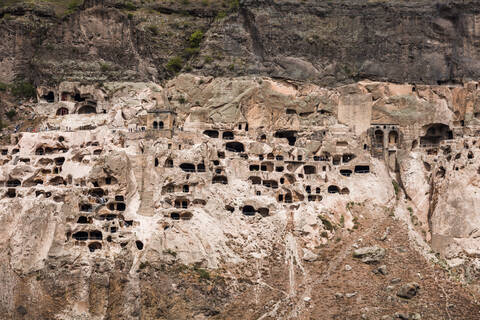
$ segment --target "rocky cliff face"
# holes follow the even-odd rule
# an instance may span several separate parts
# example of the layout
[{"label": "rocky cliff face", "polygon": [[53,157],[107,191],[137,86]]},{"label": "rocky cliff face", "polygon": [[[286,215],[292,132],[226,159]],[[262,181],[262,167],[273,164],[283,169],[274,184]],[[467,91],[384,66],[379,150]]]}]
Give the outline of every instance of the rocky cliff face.
[{"label": "rocky cliff face", "polygon": [[[0,48],[1,79],[11,80],[16,76],[24,77],[39,84],[49,82],[55,84],[61,81],[150,80],[156,81],[170,78],[181,69],[205,75],[246,75],[253,74],[300,80],[307,80],[330,86],[366,78],[373,80],[430,84],[459,83],[478,78],[480,70],[478,53],[479,27],[477,17],[480,7],[477,1],[400,1],[396,2],[355,0],[337,2],[248,0],[147,2],[111,0],[93,0],[83,3],[65,0],[63,8],[55,1],[31,4],[21,1],[15,5],[4,5],[0,12],[2,44]],[[191,35],[197,31],[203,32],[203,40],[196,46],[189,42]]]},{"label": "rocky cliff face", "polygon": [[480,117],[476,49],[476,2],[345,1],[341,2],[296,1],[88,1],[3,2],[0,11],[0,105],[4,112],[0,151],[0,319],[476,319],[479,315],[479,216],[476,204],[479,198]]}]

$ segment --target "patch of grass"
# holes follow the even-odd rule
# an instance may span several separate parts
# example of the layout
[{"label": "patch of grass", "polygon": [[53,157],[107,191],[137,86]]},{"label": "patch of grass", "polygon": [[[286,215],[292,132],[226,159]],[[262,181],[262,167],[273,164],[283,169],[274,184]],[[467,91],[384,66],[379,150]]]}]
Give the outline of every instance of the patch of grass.
[{"label": "patch of grass", "polygon": [[340,217],[340,226],[343,228],[344,227],[345,219],[343,215]]},{"label": "patch of grass", "polygon": [[200,30],[196,30],[195,32],[190,35],[189,42],[191,48],[197,48],[199,47],[204,35],[202,31]]},{"label": "patch of grass", "polygon": [[180,72],[183,67],[183,64],[184,62],[182,58],[178,56],[172,58],[167,62],[166,67],[166,69],[173,73],[177,73]]}]

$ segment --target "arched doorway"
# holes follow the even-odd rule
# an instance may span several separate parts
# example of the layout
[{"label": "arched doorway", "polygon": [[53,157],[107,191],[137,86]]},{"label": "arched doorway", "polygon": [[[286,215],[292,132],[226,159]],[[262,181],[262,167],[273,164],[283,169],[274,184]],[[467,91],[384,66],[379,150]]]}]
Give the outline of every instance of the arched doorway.
[{"label": "arched doorway", "polygon": [[77,113],[80,114],[95,114],[96,112],[96,108],[90,105],[85,105],[80,108]]},{"label": "arched doorway", "polygon": [[56,115],[63,116],[63,115],[67,115],[69,113],[67,108],[63,107],[62,107],[58,109],[56,113]]},{"label": "arched doorway", "polygon": [[376,130],[374,133],[374,138],[376,147],[377,146],[382,146],[383,148],[384,140],[384,134],[382,130]]},{"label": "arched doorway", "polygon": [[396,131],[390,131],[388,136],[388,140],[389,146],[392,146],[397,145],[398,141],[398,132]]}]

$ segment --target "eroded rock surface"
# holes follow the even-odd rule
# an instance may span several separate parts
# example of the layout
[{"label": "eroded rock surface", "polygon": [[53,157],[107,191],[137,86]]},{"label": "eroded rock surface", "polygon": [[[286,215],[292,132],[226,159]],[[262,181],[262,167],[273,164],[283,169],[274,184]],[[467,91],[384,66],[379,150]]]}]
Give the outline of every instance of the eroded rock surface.
[{"label": "eroded rock surface", "polygon": [[[76,81],[134,80],[140,81],[168,79],[180,70],[213,76],[259,75],[314,82],[329,85],[352,82],[363,78],[401,83],[450,84],[478,79],[480,72],[478,42],[480,4],[476,0],[436,1],[425,0],[378,1],[356,0],[330,1],[304,0],[231,0],[147,1],[133,0],[43,1],[5,0],[0,5],[0,79],[11,81],[19,77],[34,80],[36,84],[57,83],[65,80]],[[202,31],[201,43],[191,42],[191,36],[198,31]]]},{"label": "eroded rock surface", "polygon": [[[155,83],[109,82],[98,84],[71,82],[37,87],[38,101],[18,106],[26,119],[1,147],[0,244],[1,312],[11,318],[102,319],[190,319],[195,318],[296,319],[311,315],[360,317],[363,313],[377,319],[401,311],[440,316],[446,314],[443,305],[455,302],[448,312],[458,318],[471,317],[479,311],[470,293],[434,263],[453,268],[460,278],[475,288],[478,212],[475,206],[478,192],[476,158],[479,154],[476,98],[479,93],[476,81],[454,86],[403,85],[366,81],[330,89],[308,83],[298,84],[260,77],[216,78],[182,74],[161,86]],[[423,293],[406,306],[395,295],[400,285],[389,281],[397,278],[420,285]],[[339,307],[338,298],[355,308]],[[381,262],[381,269],[368,263]],[[450,292],[446,297],[439,286]],[[432,248],[441,259],[429,253]]]}]

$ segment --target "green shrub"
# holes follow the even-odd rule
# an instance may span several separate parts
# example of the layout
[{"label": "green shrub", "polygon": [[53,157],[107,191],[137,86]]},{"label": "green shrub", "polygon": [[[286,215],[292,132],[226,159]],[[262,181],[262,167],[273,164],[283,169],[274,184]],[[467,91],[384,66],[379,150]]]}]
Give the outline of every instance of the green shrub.
[{"label": "green shrub", "polygon": [[208,271],[204,269],[200,268],[194,270],[199,274],[200,279],[208,280],[210,279],[210,275]]},{"label": "green shrub", "polygon": [[5,83],[0,82],[0,91],[6,91],[8,89],[8,85]]},{"label": "green shrub", "polygon": [[203,32],[200,30],[198,30],[191,34],[191,35],[189,39],[190,47],[192,48],[198,48],[203,38]]},{"label": "green shrub", "polygon": [[237,11],[239,8],[239,0],[230,0],[229,3],[229,7],[230,11]]},{"label": "green shrub", "polygon": [[102,72],[107,72],[111,70],[111,66],[109,64],[105,63],[100,63],[100,68]]},{"label": "green shrub", "polygon": [[122,6],[127,10],[133,11],[137,9],[137,7],[130,1],[128,1]]},{"label": "green shrub", "polygon": [[218,20],[222,20],[223,19],[227,16],[226,12],[223,11],[219,11],[216,16],[217,21]]},{"label": "green shrub", "polygon": [[15,110],[13,109],[12,109],[7,112],[6,113],[7,118],[11,121],[16,115],[17,114]]},{"label": "green shrub", "polygon": [[83,0],[71,0],[67,5],[67,9],[65,13],[65,15],[69,15],[73,13],[78,10],[79,10],[83,3]]},{"label": "green shrub", "polygon": [[212,62],[213,60],[214,59],[210,56],[205,56],[204,58],[204,62],[207,64]]},{"label": "green shrub", "polygon": [[14,83],[11,88],[11,92],[14,96],[18,97],[29,98],[36,97],[36,93],[35,88],[31,83],[23,81],[19,81]]},{"label": "green shrub", "polygon": [[150,31],[153,35],[158,35],[159,33],[158,27],[155,25],[150,25],[145,28]]},{"label": "green shrub", "polygon": [[128,14],[127,16],[129,20],[133,20],[134,16],[132,13],[128,13]]},{"label": "green shrub", "polygon": [[167,63],[165,68],[171,72],[176,73],[181,71],[184,62],[182,58],[178,56],[171,58]]}]

